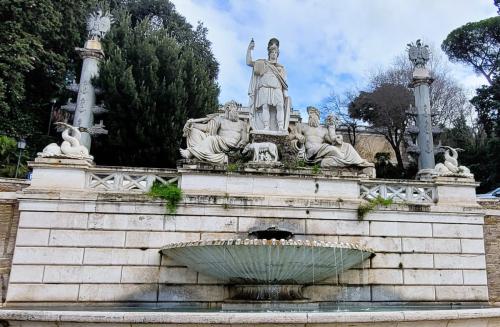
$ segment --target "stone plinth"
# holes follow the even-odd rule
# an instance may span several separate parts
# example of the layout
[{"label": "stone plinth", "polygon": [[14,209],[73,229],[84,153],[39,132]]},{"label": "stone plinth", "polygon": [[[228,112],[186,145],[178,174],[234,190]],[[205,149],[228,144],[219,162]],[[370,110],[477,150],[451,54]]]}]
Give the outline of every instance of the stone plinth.
[{"label": "stone plinth", "polygon": [[91,162],[86,160],[55,158],[43,158],[37,157],[34,162],[30,162],[29,164],[33,169],[31,188],[65,189],[84,189],[86,184],[86,169],[95,165]]},{"label": "stone plinth", "polygon": [[290,170],[270,168],[252,168],[243,166],[234,171],[227,171],[224,166],[205,166],[205,170],[201,171],[191,166],[186,166],[178,169],[182,174],[180,187],[187,193],[194,194],[202,194],[223,195],[230,194],[236,196],[263,197],[287,197],[320,198],[335,199],[339,198],[356,200],[359,195],[358,175],[348,170],[335,170],[316,171],[310,168]]},{"label": "stone plinth", "polygon": [[477,203],[475,188],[480,184],[475,182],[473,178],[453,177],[441,177],[434,177],[433,179],[436,185],[439,198],[438,201],[443,204],[459,203],[463,205],[475,206],[479,206]]}]

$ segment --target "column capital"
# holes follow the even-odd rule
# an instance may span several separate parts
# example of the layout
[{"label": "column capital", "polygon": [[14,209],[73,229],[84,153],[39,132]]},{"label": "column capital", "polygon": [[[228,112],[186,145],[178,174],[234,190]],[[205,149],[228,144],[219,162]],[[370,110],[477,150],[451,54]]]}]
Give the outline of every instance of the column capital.
[{"label": "column capital", "polygon": [[435,78],[427,77],[419,77],[415,78],[415,76],[412,81],[409,85],[409,87],[414,88],[419,86],[423,84],[430,85],[433,83],[434,79]]},{"label": "column capital", "polygon": [[82,59],[91,58],[93,58],[99,60],[99,61],[104,59],[104,53],[101,49],[81,48],[78,47],[74,49],[79,53],[79,54]]}]

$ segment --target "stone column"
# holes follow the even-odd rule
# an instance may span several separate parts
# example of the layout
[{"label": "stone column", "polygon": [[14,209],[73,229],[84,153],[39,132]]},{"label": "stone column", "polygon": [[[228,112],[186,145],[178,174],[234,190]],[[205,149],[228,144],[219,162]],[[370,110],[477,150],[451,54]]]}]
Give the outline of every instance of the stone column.
[{"label": "stone column", "polygon": [[417,113],[416,118],[419,131],[417,138],[417,141],[420,149],[419,162],[419,170],[428,169],[434,169],[435,165],[433,140],[430,104],[430,98],[429,87],[433,80],[429,77],[424,77],[416,76],[414,71],[412,87],[414,87],[415,105],[417,109]]},{"label": "stone column", "polygon": [[92,84],[92,79],[98,76],[99,69],[98,66],[99,62],[104,58],[104,54],[101,48],[101,43],[97,40],[89,40],[85,43],[85,47],[76,49],[83,59],[83,63],[79,86],[75,113],[74,116],[73,126],[78,127],[83,127],[84,132],[82,134],[80,142],[90,150],[91,142],[91,137],[89,133],[85,131],[93,126],[94,122],[93,108],[94,108],[96,99],[94,86]]},{"label": "stone column", "polygon": [[430,98],[430,86],[433,80],[430,76],[429,70],[424,66],[429,59],[429,53],[428,46],[423,46],[419,39],[415,44],[409,44],[409,57],[415,66],[413,73],[412,83],[410,85],[414,90],[416,113],[416,121],[418,130],[417,143],[420,151],[418,161],[419,169],[418,178],[425,179],[429,178],[433,175],[435,165],[431,115]]}]

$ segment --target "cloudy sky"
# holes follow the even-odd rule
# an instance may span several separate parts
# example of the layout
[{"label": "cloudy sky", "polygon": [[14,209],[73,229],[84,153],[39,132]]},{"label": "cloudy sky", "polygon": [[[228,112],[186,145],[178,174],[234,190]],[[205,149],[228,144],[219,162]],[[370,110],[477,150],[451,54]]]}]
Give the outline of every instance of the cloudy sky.
[{"label": "cloudy sky", "polygon": [[[440,45],[450,31],[469,22],[476,21],[496,15],[496,8],[491,0],[231,0],[173,0],[178,11],[194,26],[200,20],[209,29],[208,38],[213,44],[213,51],[220,64],[219,83],[221,88],[220,103],[233,99],[246,105],[248,101],[247,91],[251,70],[245,63],[246,50],[251,37],[255,40],[254,59],[267,57],[267,42],[273,36],[280,40],[280,61],[287,70],[289,90],[295,109],[303,109],[309,105],[318,105],[334,90],[339,93],[352,88],[362,89],[366,84],[367,74],[390,64],[395,56],[405,52],[406,44],[419,38],[440,52]],[[450,64],[450,72],[471,94],[477,86],[485,83],[482,77],[476,75],[466,66]]]}]

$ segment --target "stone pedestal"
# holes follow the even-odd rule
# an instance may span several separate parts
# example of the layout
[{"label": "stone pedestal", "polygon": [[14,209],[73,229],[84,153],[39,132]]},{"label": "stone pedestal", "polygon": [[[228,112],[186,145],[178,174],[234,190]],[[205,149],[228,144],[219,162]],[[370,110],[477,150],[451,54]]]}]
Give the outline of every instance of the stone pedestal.
[{"label": "stone pedestal", "polygon": [[480,184],[475,182],[473,178],[453,177],[447,177],[439,176],[433,178],[436,185],[438,197],[438,202],[441,204],[459,203],[464,206],[471,206],[478,207],[475,188]]},{"label": "stone pedestal", "polygon": [[32,181],[30,188],[67,189],[84,189],[86,185],[86,169],[94,166],[94,163],[86,160],[58,158],[36,158],[35,161],[30,163],[30,165],[33,169]]}]

